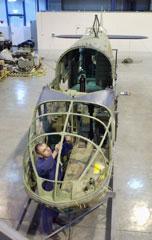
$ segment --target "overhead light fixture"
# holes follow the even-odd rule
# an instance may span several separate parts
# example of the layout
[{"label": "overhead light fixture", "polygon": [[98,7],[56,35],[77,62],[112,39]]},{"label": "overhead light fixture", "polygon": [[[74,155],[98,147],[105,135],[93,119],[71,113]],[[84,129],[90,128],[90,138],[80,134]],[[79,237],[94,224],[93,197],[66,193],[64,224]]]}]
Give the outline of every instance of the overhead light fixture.
[{"label": "overhead light fixture", "polygon": [[8,0],[8,2],[16,2],[16,0]]},{"label": "overhead light fixture", "polygon": [[11,11],[15,14],[19,13],[18,12],[18,11],[19,10],[15,9]]}]

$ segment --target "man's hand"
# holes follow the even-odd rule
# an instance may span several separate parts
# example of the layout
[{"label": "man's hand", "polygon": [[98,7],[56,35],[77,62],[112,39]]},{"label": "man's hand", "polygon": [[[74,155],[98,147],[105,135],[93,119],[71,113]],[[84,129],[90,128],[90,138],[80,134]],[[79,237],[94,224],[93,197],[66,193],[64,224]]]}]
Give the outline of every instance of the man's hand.
[{"label": "man's hand", "polygon": [[52,154],[53,158],[55,159],[56,158],[61,147],[61,143],[59,143],[55,145],[55,149]]},{"label": "man's hand", "polygon": [[61,143],[59,143],[55,145],[55,151],[58,152],[59,152],[59,151],[61,147]]}]

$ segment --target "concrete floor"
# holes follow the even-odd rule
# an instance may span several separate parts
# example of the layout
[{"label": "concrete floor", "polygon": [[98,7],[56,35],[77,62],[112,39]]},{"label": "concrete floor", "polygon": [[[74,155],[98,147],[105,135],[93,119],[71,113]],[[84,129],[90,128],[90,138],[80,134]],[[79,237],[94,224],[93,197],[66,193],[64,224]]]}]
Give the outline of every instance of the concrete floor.
[{"label": "concrete floor", "polygon": [[[117,86],[118,93],[126,90],[130,92],[130,96],[119,96],[119,102],[118,106],[119,116],[119,124],[117,141],[115,145],[113,154],[114,162],[114,189],[116,196],[113,202],[112,229],[112,240],[152,240],[152,194],[151,190],[152,180],[151,174],[152,166],[151,162],[152,156],[151,146],[152,142],[152,82],[151,78],[152,74],[152,69],[151,65],[152,57],[151,53],[136,53],[128,55],[134,59],[134,63],[126,65],[121,64],[121,59],[128,54],[123,52],[119,55],[118,78]],[[39,95],[42,87],[52,79],[54,73],[53,71],[55,55],[44,60],[49,71],[44,77],[22,78],[8,78],[0,81],[0,163],[0,220],[8,222],[11,226],[15,227],[26,198],[22,181],[22,158],[27,138],[27,131],[31,121],[33,110]],[[82,239],[87,240],[104,240],[105,224],[105,206],[103,206],[84,219],[78,224],[72,228],[72,240]],[[40,235],[30,239],[44,239]],[[60,234],[63,240],[68,238],[64,234]]]}]

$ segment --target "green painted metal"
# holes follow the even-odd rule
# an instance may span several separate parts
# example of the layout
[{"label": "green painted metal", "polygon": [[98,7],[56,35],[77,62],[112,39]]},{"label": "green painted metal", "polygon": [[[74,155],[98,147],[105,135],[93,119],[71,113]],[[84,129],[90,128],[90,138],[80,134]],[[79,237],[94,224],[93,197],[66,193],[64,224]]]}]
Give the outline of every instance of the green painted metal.
[{"label": "green painted metal", "polygon": [[[86,142],[90,142],[94,147],[96,151],[93,157],[81,175],[77,180],[80,183],[82,179],[84,179],[86,174],[96,158],[99,153],[100,153],[103,158],[104,164],[107,165],[111,166],[111,159],[106,159],[102,149],[101,148],[106,137],[108,135],[109,140],[110,138],[110,134],[109,130],[111,126],[112,122],[112,118],[110,116],[109,119],[108,125],[104,125],[106,124],[94,116],[89,116],[85,114],[75,113],[71,112],[73,107],[74,102],[80,103],[77,101],[72,100],[69,107],[68,112],[63,112],[43,114],[37,117],[36,115],[37,111],[35,111],[31,127],[29,133],[29,153],[33,169],[35,174],[38,187],[39,196],[42,202],[46,203],[44,202],[48,201],[48,196],[45,197],[44,191],[40,185],[41,185],[44,180],[44,179],[40,178],[37,173],[35,166],[35,159],[33,155],[34,143],[41,138],[45,136],[49,136],[59,134],[61,137],[61,143],[62,145],[65,136],[68,135],[86,140]],[[102,139],[98,145],[89,139],[77,134],[66,132],[66,128],[68,123],[68,119],[72,116],[76,116],[83,117],[90,119],[92,119],[98,122],[104,127],[105,131],[105,133]],[[58,115],[66,115],[66,120],[64,124],[64,127],[62,132],[50,133],[46,133],[36,136],[33,137],[33,129],[35,129],[34,125],[37,120],[42,119],[42,117],[51,116],[56,116]],[[60,181],[57,181],[58,177],[58,173],[59,165],[61,154],[61,149],[60,151],[57,160],[57,167],[56,171],[55,180],[54,179],[55,186],[50,198],[50,206],[54,205],[57,207],[61,205],[61,204],[67,206],[67,200],[72,202],[69,203],[69,207],[75,203],[79,204],[78,198],[71,195],[70,194],[69,199],[64,200],[65,196],[63,193],[63,199],[61,195],[58,199],[57,194],[57,185],[58,185]],[[108,172],[109,168],[106,168],[105,173],[108,177],[109,179]],[[75,179],[74,181],[66,181],[64,182],[69,182],[72,186],[75,182]],[[107,180],[106,178],[104,182],[103,180],[102,188],[104,189],[104,185]],[[108,110],[108,113],[110,113],[110,110]],[[86,194],[86,195],[88,199],[88,194]],[[45,180],[48,181],[46,178]],[[87,200],[84,201],[87,202]]]}]

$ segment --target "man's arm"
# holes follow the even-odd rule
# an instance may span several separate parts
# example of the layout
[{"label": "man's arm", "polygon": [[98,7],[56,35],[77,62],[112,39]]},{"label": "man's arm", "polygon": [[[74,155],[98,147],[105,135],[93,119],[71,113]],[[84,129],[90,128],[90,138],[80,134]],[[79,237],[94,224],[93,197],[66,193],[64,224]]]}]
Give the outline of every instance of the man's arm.
[{"label": "man's arm", "polygon": [[58,144],[55,145],[55,149],[52,154],[52,157],[55,159],[57,156],[61,146],[59,142]]},{"label": "man's arm", "polygon": [[62,148],[62,152],[61,153],[62,157],[63,157],[69,154],[71,151],[73,147],[73,145],[72,144],[65,141],[63,144]]},{"label": "man's arm", "polygon": [[[61,156],[64,156],[68,154],[72,149],[73,148],[72,141],[71,142],[67,142],[67,140],[63,143],[62,147]],[[61,143],[59,141],[59,143],[55,145],[55,149],[52,154],[52,157],[55,159],[56,158],[61,147]],[[71,141],[71,138],[70,139]]]}]

